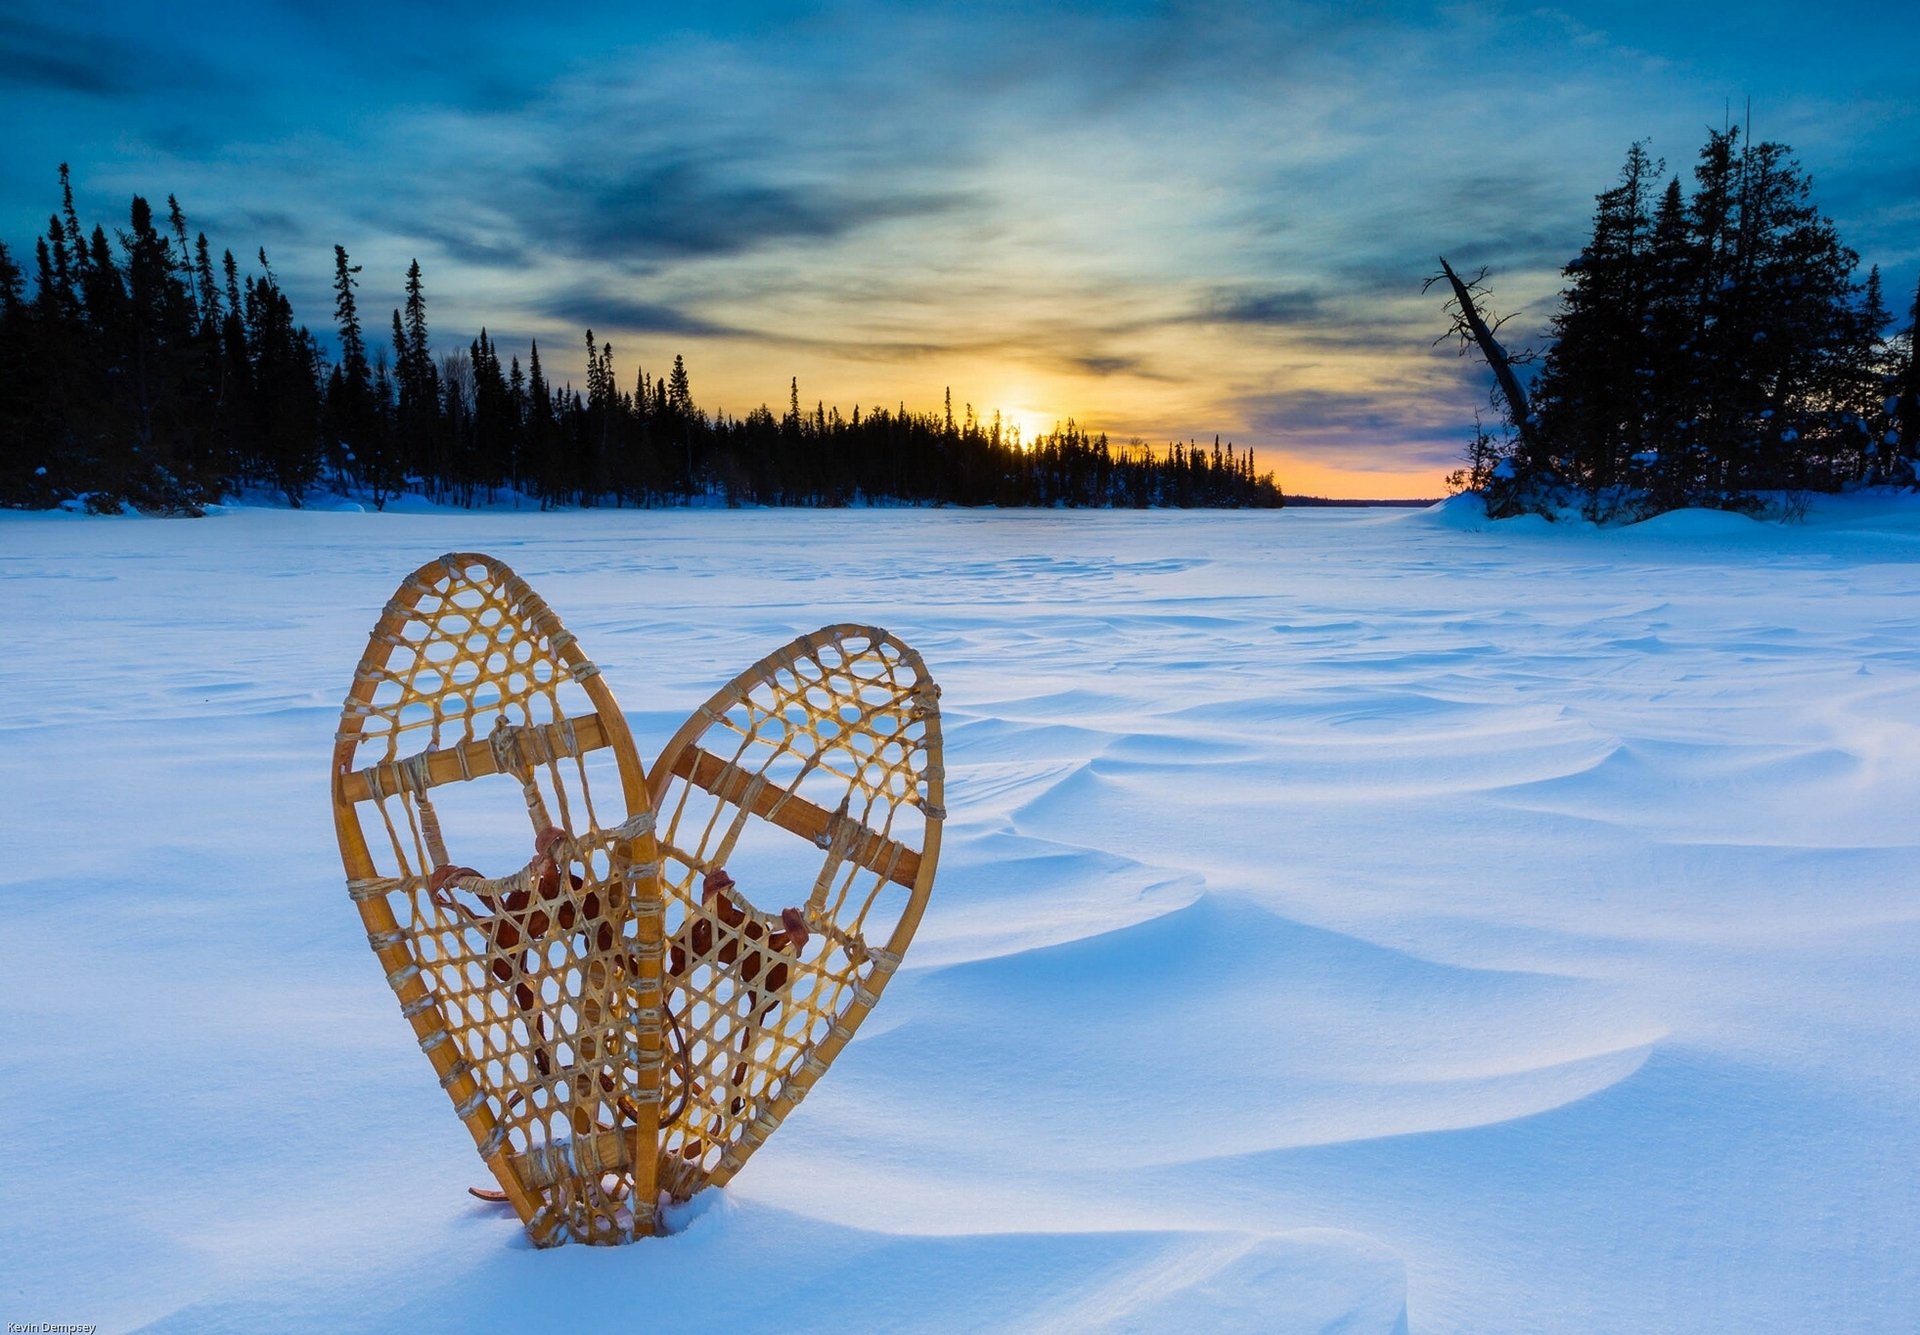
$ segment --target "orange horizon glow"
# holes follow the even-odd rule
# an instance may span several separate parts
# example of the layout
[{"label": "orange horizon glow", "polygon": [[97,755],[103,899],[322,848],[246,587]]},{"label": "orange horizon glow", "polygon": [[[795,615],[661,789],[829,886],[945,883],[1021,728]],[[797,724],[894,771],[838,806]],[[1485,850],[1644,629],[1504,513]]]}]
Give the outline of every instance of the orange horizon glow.
[{"label": "orange horizon glow", "polygon": [[[1209,405],[1196,384],[1146,385],[1144,394],[1115,393],[1133,387],[1112,384],[1113,379],[1056,374],[995,375],[981,364],[962,366],[999,391],[976,396],[963,377],[928,386],[925,365],[877,366],[871,361],[809,352],[775,359],[764,347],[699,345],[732,340],[681,340],[696,402],[708,411],[740,417],[762,405],[781,413],[786,395],[764,392],[798,378],[801,411],[810,417],[817,407],[850,419],[854,409],[939,415],[950,393],[955,422],[965,422],[969,413],[984,429],[998,416],[1005,435],[1026,447],[1069,425],[1092,436],[1104,434],[1116,448],[1137,443],[1157,452],[1190,440],[1210,449],[1215,433],[1238,453],[1253,451],[1257,473],[1272,473],[1285,495],[1346,499],[1404,500],[1440,498],[1446,494],[1445,476],[1456,464],[1418,468],[1383,467],[1406,457],[1405,441],[1369,452],[1368,467],[1345,467],[1314,451],[1293,446],[1251,429],[1223,405]],[[654,376],[671,366],[673,352],[651,352],[638,358],[621,357],[620,384],[632,386],[641,367]],[[1059,410],[1046,404],[1076,401],[1089,387],[1108,402],[1106,408]],[[822,394],[814,387],[863,380],[869,388],[861,394]],[[1364,447],[1343,444],[1329,453],[1355,453]],[[1172,425],[1183,420],[1197,423],[1191,431]]]},{"label": "orange horizon glow", "polygon": [[[742,417],[763,404],[780,415],[796,378],[802,410],[943,412],[948,393],[955,420],[1000,421],[1026,445],[1071,422],[1118,445],[1231,442],[1291,495],[1393,500],[1439,497],[1466,441],[1472,406],[1485,392],[1449,350],[1430,346],[1437,305],[1417,290],[1377,296],[1299,326],[1197,315],[1192,285],[1139,278],[1083,247],[1073,267],[1059,263],[1060,241],[1041,249],[1022,232],[1005,237],[988,264],[965,226],[923,228],[909,238],[905,223],[883,223],[874,230],[901,234],[899,253],[853,238],[809,245],[804,280],[794,278],[792,256],[776,253],[727,256],[644,276],[607,274],[607,320],[588,306],[596,330],[615,345],[616,376],[630,386],[640,366],[656,377],[684,355],[696,404]],[[501,303],[536,312],[578,265],[544,261],[495,294],[462,293],[442,327],[474,325]],[[708,328],[677,333],[620,327],[614,294],[667,309],[697,309]],[[549,376],[580,342],[580,329],[546,316],[519,325],[527,336],[538,335]],[[1113,220],[1097,213],[1023,217],[1023,227],[1049,236],[1070,224],[1096,235]],[[1503,289],[1515,304],[1556,291],[1557,273],[1513,274]]]}]

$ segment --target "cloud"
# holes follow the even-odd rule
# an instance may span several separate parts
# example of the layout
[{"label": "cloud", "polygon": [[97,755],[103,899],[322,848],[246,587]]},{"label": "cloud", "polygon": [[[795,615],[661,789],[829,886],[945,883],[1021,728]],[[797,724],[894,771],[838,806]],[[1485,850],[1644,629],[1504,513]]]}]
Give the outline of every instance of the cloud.
[{"label": "cloud", "polygon": [[1186,318],[1196,322],[1288,327],[1315,324],[1325,319],[1328,313],[1328,300],[1320,291],[1300,288],[1223,290],[1210,294],[1202,308]]},{"label": "cloud", "polygon": [[20,16],[0,15],[0,86],[74,94],[97,99],[125,99],[205,89],[217,78],[212,66],[191,52],[171,51],[162,59],[152,49],[114,34],[71,27]]},{"label": "cloud", "polygon": [[1104,377],[1123,373],[1138,374],[1144,370],[1143,364],[1139,358],[1124,356],[1088,354],[1068,357],[1067,363],[1072,367],[1092,375]]},{"label": "cloud", "polygon": [[421,220],[383,210],[378,216],[387,230],[396,235],[410,237],[463,266],[506,272],[525,270],[539,259],[539,248],[528,239],[517,234],[500,235],[480,229],[463,228],[437,218]]},{"label": "cloud", "polygon": [[596,286],[570,288],[544,297],[541,302],[542,313],[581,327],[602,330],[617,329],[628,335],[677,335],[689,337],[737,337],[746,332],[702,317],[675,306],[631,297]]},{"label": "cloud", "polygon": [[543,171],[534,182],[543,196],[537,235],[585,258],[650,261],[732,255],[791,241],[828,241],[886,220],[935,214],[963,206],[959,196],[865,192],[822,184],[783,182],[770,174],[755,174],[749,166],[720,166],[704,158],[680,157],[633,162],[617,172],[596,175],[574,167]]},{"label": "cloud", "polygon": [[6,30],[16,26],[8,23],[0,34],[0,80],[25,86],[98,96],[104,96],[126,91],[126,84],[109,67],[97,61],[87,61],[53,50],[16,45],[16,33]]}]

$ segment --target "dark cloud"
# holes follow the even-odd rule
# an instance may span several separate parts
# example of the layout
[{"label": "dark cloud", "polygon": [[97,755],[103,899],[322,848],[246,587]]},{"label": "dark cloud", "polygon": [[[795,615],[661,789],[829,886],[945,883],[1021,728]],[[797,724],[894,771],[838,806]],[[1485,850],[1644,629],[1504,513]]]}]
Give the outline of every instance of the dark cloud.
[{"label": "dark cloud", "polygon": [[1264,289],[1260,290],[1222,291],[1213,295],[1200,310],[1188,317],[1192,322],[1289,327],[1317,323],[1327,315],[1327,300],[1321,292],[1307,289]]},{"label": "dark cloud", "polygon": [[1344,436],[1398,437],[1427,425],[1407,405],[1387,399],[1375,391],[1335,391],[1305,388],[1243,398],[1236,405],[1249,426],[1260,432],[1282,435],[1298,433],[1317,437]]},{"label": "dark cloud", "polygon": [[1089,354],[1069,357],[1068,362],[1073,368],[1097,376],[1109,376],[1122,373],[1135,374],[1143,370],[1143,363],[1137,358],[1125,356]]},{"label": "dark cloud", "polygon": [[25,86],[98,96],[106,96],[126,91],[125,86],[106,68],[98,64],[50,52],[17,50],[10,47],[0,47],[0,81]]},{"label": "dark cloud", "polygon": [[853,362],[895,363],[912,362],[950,363],[956,360],[995,360],[1096,377],[1125,376],[1141,380],[1164,381],[1171,378],[1144,358],[1093,350],[1093,344],[1115,332],[1049,329],[996,336],[942,339],[839,338],[765,330],[730,329],[723,332],[732,337],[772,347],[800,350]]},{"label": "dark cloud", "polygon": [[574,287],[542,297],[542,312],[584,328],[619,330],[628,335],[680,335],[690,337],[738,337],[748,332],[711,321],[674,306],[626,296],[600,287]]},{"label": "dark cloud", "polygon": [[1283,440],[1292,451],[1339,467],[1385,471],[1452,467],[1463,449],[1471,419],[1470,410],[1458,421],[1447,405],[1434,405],[1420,396],[1367,391],[1302,389],[1241,397],[1232,405],[1254,439]]},{"label": "dark cloud", "polygon": [[192,200],[182,199],[190,230],[206,234],[215,257],[230,249],[242,275],[259,271],[259,253],[264,251],[279,284],[288,295],[299,321],[327,340],[333,311],[331,241],[319,237],[311,226],[311,218],[277,210],[240,209],[208,212],[197,211]]},{"label": "dark cloud", "polygon": [[213,68],[195,54],[146,47],[115,35],[16,16],[0,15],[0,85],[113,99],[177,93],[188,89],[204,92],[216,79]]},{"label": "dark cloud", "polygon": [[[1395,354],[1414,346],[1404,314],[1388,307],[1380,298],[1403,298],[1418,291],[1418,282],[1408,282],[1404,272],[1384,291],[1370,284],[1356,284],[1353,288],[1303,289],[1215,289],[1195,310],[1173,318],[1169,324],[1238,326],[1297,348],[1323,352]],[[1437,298],[1434,304],[1436,329],[1443,327]]]},{"label": "dark cloud", "polygon": [[546,199],[539,238],[564,245],[570,253],[593,259],[639,261],[736,255],[786,241],[828,241],[884,220],[943,213],[965,206],[955,194],[867,193],[828,185],[786,183],[741,164],[721,168],[705,161],[681,158],[641,162],[611,177],[548,169],[535,178]]},{"label": "dark cloud", "polygon": [[538,248],[517,235],[503,236],[453,227],[437,221],[413,222],[411,226],[406,225],[409,220],[393,219],[392,230],[401,235],[409,235],[434,247],[442,254],[461,264],[477,268],[509,272],[527,269],[538,257]]}]

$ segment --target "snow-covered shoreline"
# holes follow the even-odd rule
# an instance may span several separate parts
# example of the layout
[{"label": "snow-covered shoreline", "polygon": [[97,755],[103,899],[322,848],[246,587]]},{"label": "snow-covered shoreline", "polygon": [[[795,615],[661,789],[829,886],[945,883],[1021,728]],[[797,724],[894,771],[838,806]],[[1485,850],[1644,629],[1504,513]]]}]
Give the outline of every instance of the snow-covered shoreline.
[{"label": "snow-covered shoreline", "polygon": [[[11,633],[0,704],[0,779],[12,796],[0,861],[15,971],[6,990],[1,1319],[97,1322],[103,1330],[528,1330],[602,1322],[674,1329],[1906,1330],[1920,1301],[1920,1188],[1908,1165],[1920,1123],[1920,507],[1867,495],[1821,499],[1802,525],[1687,512],[1625,529],[1479,519],[1457,501],[1426,512],[651,511],[370,514],[234,510],[194,524],[7,514],[0,522],[0,577]],[[324,772],[340,698],[377,610],[405,571],[450,548],[498,554],[554,604],[608,676],[647,755],[713,684],[795,632],[842,619],[881,623],[919,648],[946,691],[950,825],[924,932],[860,1038],[736,1183],[669,1240],[611,1251],[530,1252],[510,1219],[465,1197],[483,1170],[399,1020],[340,884]]]}]

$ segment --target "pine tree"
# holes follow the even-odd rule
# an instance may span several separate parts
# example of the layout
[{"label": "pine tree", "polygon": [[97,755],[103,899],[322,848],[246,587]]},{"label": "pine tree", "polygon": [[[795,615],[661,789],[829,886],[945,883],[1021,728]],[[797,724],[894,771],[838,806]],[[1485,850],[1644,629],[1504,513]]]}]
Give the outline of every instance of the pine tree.
[{"label": "pine tree", "polygon": [[32,339],[29,323],[32,311],[25,299],[24,275],[4,243],[0,241],[0,501],[46,504],[48,468],[33,458],[31,442],[35,415],[30,405],[35,395],[29,393],[31,367],[29,350]]},{"label": "pine tree", "polygon": [[223,269],[228,312],[235,314],[243,313],[243,307],[238,276],[238,267],[231,249],[223,251]]},{"label": "pine tree", "polygon": [[411,262],[406,276],[404,317],[396,310],[394,321],[395,375],[398,396],[397,427],[400,452],[410,470],[427,477],[444,473],[443,429],[440,384],[430,345],[423,277],[417,257]]},{"label": "pine tree", "polygon": [[526,474],[528,466],[527,427],[529,414],[527,380],[518,357],[515,353],[510,359],[507,406],[508,416],[508,452],[510,463],[508,483],[516,492],[524,492],[526,488]]},{"label": "pine tree", "polygon": [[1743,145],[1739,129],[1711,132],[1694,166],[1695,190],[1686,203],[1676,178],[1649,209],[1660,167],[1633,145],[1617,186],[1598,196],[1592,240],[1570,265],[1553,347],[1535,394],[1543,457],[1515,457],[1514,465],[1537,482],[1542,475],[1571,479],[1586,490],[1589,513],[1602,518],[1622,502],[1639,514],[1689,503],[1754,508],[1758,489],[1832,487],[1863,473],[1880,408],[1875,405],[1885,319],[1876,277],[1856,281],[1857,257],[1812,203],[1810,181],[1785,147],[1770,143]]},{"label": "pine tree", "polygon": [[1888,402],[1888,387],[1896,381],[1897,349],[1885,335],[1892,318],[1886,306],[1878,265],[1871,267],[1851,314],[1850,353],[1841,353],[1827,376],[1834,396],[1827,407],[1832,423],[1832,445],[1824,462],[1835,480],[1878,482],[1886,460],[1882,444],[1892,425],[1892,404]]},{"label": "pine tree", "polygon": [[457,348],[441,356],[438,366],[438,377],[441,388],[442,440],[444,448],[444,463],[439,476],[443,495],[449,488],[457,497],[470,498],[479,473],[473,437],[474,380],[471,356],[467,349]]},{"label": "pine tree", "polygon": [[1887,471],[1888,481],[1920,486],[1920,286],[1917,286],[1908,326],[1894,342],[1891,359],[1888,411],[1893,419],[1883,439],[1883,450],[1890,451],[1891,459]]},{"label": "pine tree", "polygon": [[196,325],[200,322],[201,314],[198,305],[198,297],[185,216],[175,196],[171,194],[167,198],[169,223],[173,236],[175,254],[173,258],[181,285],[193,307],[193,318]]},{"label": "pine tree", "polygon": [[[130,495],[140,504],[161,510],[195,512],[206,494],[201,485],[197,415],[192,381],[196,368],[197,312],[171,244],[157,231],[148,201],[135,195],[130,210],[130,231],[120,238],[127,255],[123,336],[119,348],[119,385],[124,387],[124,418],[131,426],[134,454],[126,481]],[[184,216],[177,216],[175,230],[184,235]]]},{"label": "pine tree", "polygon": [[385,349],[376,352],[361,453],[369,462],[366,473],[368,491],[377,509],[383,510],[385,503],[403,483],[394,437],[395,417],[394,390]]},{"label": "pine tree", "polygon": [[210,246],[207,236],[203,232],[198,234],[195,244],[194,280],[203,331],[217,331],[223,323],[221,291],[214,274],[210,256]]},{"label": "pine tree", "polygon": [[345,247],[335,244],[335,316],[341,357],[327,383],[324,418],[329,441],[335,452],[334,465],[341,478],[353,477],[373,490],[376,506],[383,506],[385,498],[398,487],[399,470],[377,428],[370,364],[354,293],[361,266],[351,264]]},{"label": "pine tree", "polygon": [[347,381],[356,386],[368,384],[370,370],[361,326],[353,293],[357,283],[355,277],[361,270],[361,266],[349,264],[349,255],[343,246],[335,245],[336,270],[334,284],[336,299],[336,316],[341,352],[340,366]]},{"label": "pine tree", "polygon": [[89,259],[83,240],[83,231],[75,207],[69,165],[61,162],[58,169],[62,197],[61,216],[51,222],[49,234],[58,240],[63,237],[66,248],[76,256],[76,262],[84,266]]},{"label": "pine tree", "polygon": [[296,509],[321,469],[320,439],[322,406],[317,380],[319,350],[306,328],[296,328],[291,304],[279,288],[264,250],[258,254],[262,276],[247,280],[245,289],[246,343],[251,351],[251,401],[253,409],[253,432],[265,474]]},{"label": "pine tree", "polygon": [[694,411],[688,374],[682,356],[676,353],[668,385],[668,404],[674,411],[684,417],[691,417]]},{"label": "pine tree", "polygon": [[535,488],[545,506],[551,507],[565,498],[565,484],[561,475],[558,445],[558,430],[552,390],[543,373],[536,339],[530,346],[528,374],[527,449],[535,481]]},{"label": "pine tree", "polygon": [[1584,488],[1590,498],[1600,498],[1625,477],[1631,458],[1642,450],[1650,414],[1645,381],[1646,327],[1649,315],[1649,255],[1654,225],[1650,210],[1654,179],[1663,169],[1639,142],[1631,145],[1616,186],[1598,195],[1591,241],[1563,271],[1569,280],[1555,324],[1556,342],[1546,362],[1535,397],[1544,438],[1554,443],[1554,472]]},{"label": "pine tree", "polygon": [[1697,504],[1704,493],[1710,471],[1708,457],[1697,436],[1703,396],[1694,349],[1697,332],[1697,274],[1701,254],[1691,229],[1681,181],[1670,177],[1654,216],[1651,242],[1647,258],[1645,347],[1642,361],[1646,383],[1645,447],[1628,478],[1646,489],[1649,513]]},{"label": "pine tree", "polygon": [[512,436],[511,410],[508,383],[499,362],[497,352],[484,327],[469,348],[474,380],[474,407],[473,426],[477,481],[490,491],[507,480],[514,467],[510,454]]}]

